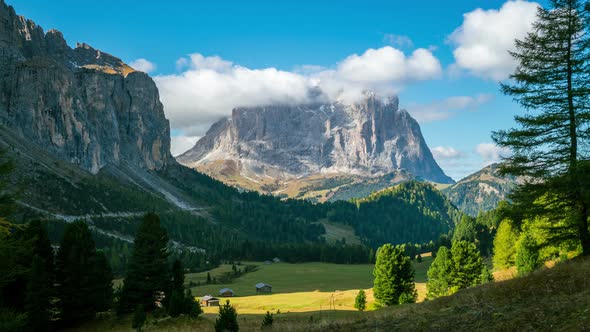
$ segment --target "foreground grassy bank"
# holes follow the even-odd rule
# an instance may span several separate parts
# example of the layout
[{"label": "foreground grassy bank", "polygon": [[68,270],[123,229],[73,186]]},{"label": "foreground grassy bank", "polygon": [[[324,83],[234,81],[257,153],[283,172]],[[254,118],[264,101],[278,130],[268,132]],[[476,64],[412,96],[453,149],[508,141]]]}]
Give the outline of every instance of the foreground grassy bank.
[{"label": "foreground grassy bank", "polygon": [[454,295],[422,303],[382,309],[361,318],[357,317],[346,321],[336,321],[315,330],[352,331],[374,330],[387,331],[515,331],[583,331],[590,329],[590,258],[579,258],[548,268],[544,268],[528,276],[489,284],[461,291]]}]

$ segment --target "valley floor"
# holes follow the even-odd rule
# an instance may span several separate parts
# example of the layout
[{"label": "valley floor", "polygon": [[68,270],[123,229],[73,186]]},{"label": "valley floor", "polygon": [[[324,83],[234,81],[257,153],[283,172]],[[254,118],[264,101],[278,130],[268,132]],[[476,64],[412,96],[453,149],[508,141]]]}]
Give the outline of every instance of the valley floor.
[{"label": "valley floor", "polygon": [[[259,330],[263,315],[266,310],[275,312],[275,330],[286,331],[511,331],[580,331],[590,329],[590,257],[562,263],[550,268],[545,268],[526,277],[509,279],[461,291],[454,295],[432,301],[359,312],[352,308],[357,289],[370,287],[372,266],[368,265],[340,265],[317,263],[264,265],[257,271],[245,275],[237,279],[230,285],[204,285],[201,291],[214,290],[227,286],[246,295],[229,299],[237,306],[239,323],[242,331]],[[155,325],[151,324],[144,331],[212,331],[218,308],[204,308],[206,312],[194,321],[183,318],[164,320]],[[78,331],[130,331],[130,316],[120,320],[108,319],[95,321],[82,327]],[[267,277],[266,282],[273,285],[278,293],[258,296],[247,293],[253,286],[252,282],[263,276]],[[425,282],[425,274],[430,261],[429,257],[422,264],[416,266],[416,280]],[[187,280],[201,280],[203,274],[187,275]],[[335,311],[328,309],[333,294]],[[425,290],[419,281],[417,285],[422,297]],[[371,292],[369,291],[369,308],[373,309]],[[212,276],[228,267],[221,266],[219,271],[211,271]],[[348,278],[351,286],[347,289],[344,283]],[[307,285],[307,290],[299,290],[300,285]],[[331,283],[326,281],[329,276],[333,278]],[[282,278],[289,278],[281,283]],[[276,314],[277,308],[282,313]]]}]

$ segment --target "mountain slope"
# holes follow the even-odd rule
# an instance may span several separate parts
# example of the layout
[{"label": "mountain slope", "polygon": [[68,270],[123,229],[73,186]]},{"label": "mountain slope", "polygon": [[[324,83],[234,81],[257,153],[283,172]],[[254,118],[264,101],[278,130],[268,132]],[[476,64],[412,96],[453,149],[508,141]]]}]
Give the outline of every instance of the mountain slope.
[{"label": "mountain slope", "polygon": [[512,176],[502,176],[498,174],[498,164],[492,164],[462,179],[457,183],[442,190],[442,191],[449,199],[455,205],[464,212],[472,216],[476,216],[481,211],[488,211],[494,209],[500,201],[505,200],[512,189],[521,180]]},{"label": "mountain slope", "polygon": [[[289,193],[294,183],[304,183],[298,187],[310,186],[306,179],[319,176],[329,178],[338,177],[347,181],[358,183],[358,179],[378,177],[390,174],[397,176],[405,172],[424,179],[442,183],[453,183],[452,179],[445,175],[434,159],[421,133],[418,123],[404,110],[399,109],[397,97],[384,100],[368,92],[362,101],[349,105],[340,103],[300,105],[276,105],[246,108],[240,107],[233,110],[231,118],[217,121],[194,147],[176,158],[180,163],[203,171],[229,184],[276,194]],[[288,196],[295,197],[306,190],[301,187]],[[313,188],[306,191],[321,191]]]},{"label": "mountain slope", "polygon": [[[144,213],[150,211],[158,213],[170,236],[171,251],[182,258],[188,268],[199,269],[224,259],[262,260],[277,256],[288,261],[322,260],[344,263],[369,262],[369,247],[384,239],[356,228],[354,235],[344,220],[326,220],[333,211],[345,216],[336,205],[311,203],[304,200],[285,200],[252,192],[243,192],[178,163],[169,155],[170,129],[152,79],[146,74],[137,72],[117,58],[83,44],[74,49],[69,48],[60,33],[52,30],[46,33],[32,21],[16,15],[13,9],[0,0],[0,92],[0,147],[17,167],[8,180],[17,195],[19,210],[11,219],[14,223],[43,218],[54,242],[60,238],[66,224],[81,218],[89,224],[99,249],[104,250],[115,270],[121,274],[137,226]],[[392,215],[387,221],[402,228],[388,227],[384,234],[398,242],[435,239],[449,228],[435,226],[445,220],[421,217],[419,208],[403,222],[397,211],[408,210],[408,204],[400,200],[399,205],[384,205],[375,216]],[[363,245],[346,244],[327,233],[325,226],[358,241],[358,234]],[[433,232],[419,234],[421,227],[410,224],[424,219],[435,225]],[[412,121],[404,112],[392,109],[379,109],[375,114],[385,113]],[[380,219],[367,216],[366,222],[379,225]],[[380,139],[375,138],[373,151],[380,150]],[[385,175],[383,182],[395,182],[397,178]],[[345,211],[356,205],[347,203],[341,207]],[[419,134],[419,128],[413,127],[414,133]],[[425,147],[421,153],[430,154]]]},{"label": "mountain slope", "polygon": [[94,49],[86,44],[79,44],[73,49],[68,46],[60,32],[53,30],[46,32],[32,21],[16,15],[14,10],[2,1],[0,5],[0,20],[4,26],[0,31],[0,122],[21,138],[33,142],[59,157],[95,174],[107,164],[118,165],[125,162],[150,170],[160,169],[172,161],[169,149],[169,128],[155,84],[147,74],[134,70],[115,57]]}]

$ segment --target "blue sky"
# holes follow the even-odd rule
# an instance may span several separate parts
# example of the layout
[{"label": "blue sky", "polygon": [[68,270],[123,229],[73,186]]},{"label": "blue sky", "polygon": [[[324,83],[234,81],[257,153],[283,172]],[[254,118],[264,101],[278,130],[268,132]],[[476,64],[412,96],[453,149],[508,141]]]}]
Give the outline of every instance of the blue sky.
[{"label": "blue sky", "polygon": [[[18,13],[32,19],[45,29],[55,28],[61,31],[70,45],[83,42],[135,64],[155,78],[160,88],[167,115],[171,120],[175,153],[191,145],[217,117],[230,115],[231,109],[227,103],[215,104],[226,91],[219,87],[228,81],[240,91],[237,95],[252,103],[259,101],[251,90],[241,85],[259,81],[258,89],[274,98],[286,98],[286,92],[277,90],[284,83],[290,91],[317,79],[334,81],[337,86],[354,89],[363,85],[399,95],[401,104],[420,121],[424,136],[446,174],[458,179],[497,159],[501,151],[489,143],[491,131],[513,126],[513,115],[520,112],[519,106],[500,94],[498,82],[505,79],[513,64],[504,56],[512,40],[525,34],[536,9],[532,2],[484,0],[438,1],[181,1],[138,1],[8,0]],[[411,66],[401,74],[397,71],[388,72],[389,58],[400,57],[398,51],[403,53],[400,66]],[[372,76],[366,73],[367,66],[377,69]],[[385,77],[380,76],[379,65],[384,66]],[[413,60],[420,60],[418,68],[412,66]],[[418,48],[423,56],[413,56]]]}]

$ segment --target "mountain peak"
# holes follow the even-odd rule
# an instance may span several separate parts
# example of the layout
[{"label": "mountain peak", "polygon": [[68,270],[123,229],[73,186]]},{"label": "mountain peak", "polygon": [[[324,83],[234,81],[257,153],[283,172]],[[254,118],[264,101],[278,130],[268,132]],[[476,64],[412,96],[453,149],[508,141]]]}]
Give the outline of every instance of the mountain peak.
[{"label": "mountain peak", "polygon": [[308,105],[277,105],[254,107],[238,107],[233,110],[231,119],[223,119],[214,124],[204,137],[199,140],[194,147],[177,158],[183,164],[200,169],[212,164],[231,161],[242,177],[270,177],[284,179],[302,178],[318,174],[353,174],[361,176],[375,177],[404,170],[424,179],[442,183],[453,183],[452,179],[445,175],[434,159],[421,133],[418,123],[405,111],[399,109],[398,97],[383,98],[371,92],[365,94],[365,98],[355,103],[349,104],[338,102]]}]

